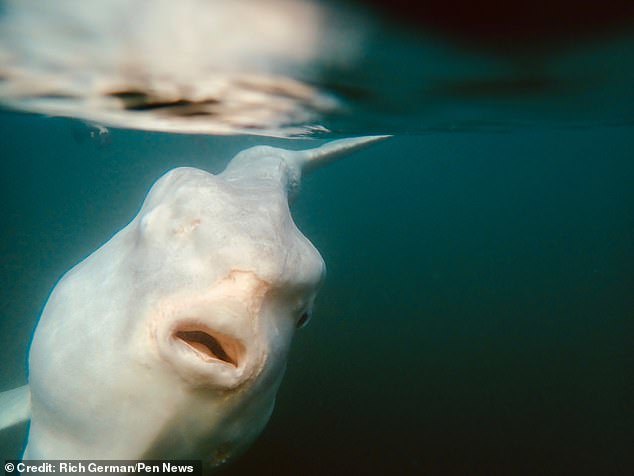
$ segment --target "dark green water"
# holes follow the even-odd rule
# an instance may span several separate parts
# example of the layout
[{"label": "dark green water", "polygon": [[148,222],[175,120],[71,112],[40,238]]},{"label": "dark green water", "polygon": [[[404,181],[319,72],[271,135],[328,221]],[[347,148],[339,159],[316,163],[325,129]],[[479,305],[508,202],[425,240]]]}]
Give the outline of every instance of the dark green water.
[{"label": "dark green water", "polygon": [[[323,254],[329,272],[310,325],[297,334],[273,416],[262,436],[245,455],[222,472],[227,475],[258,474],[632,474],[634,430],[633,340],[634,288],[634,128],[596,127],[579,129],[531,128],[505,133],[444,133],[396,137],[307,177],[293,211],[297,224]],[[95,141],[72,139],[77,126],[68,120],[4,113],[0,117],[2,224],[1,245],[0,390],[24,384],[27,346],[41,308],[59,276],[109,238],[135,214],[149,186],[162,172],[179,165],[192,165],[218,172],[236,151],[261,142],[307,148],[313,143],[245,137],[209,138],[112,130],[110,143],[100,148]],[[1,455],[19,457],[27,428],[21,427],[0,434]]]}]

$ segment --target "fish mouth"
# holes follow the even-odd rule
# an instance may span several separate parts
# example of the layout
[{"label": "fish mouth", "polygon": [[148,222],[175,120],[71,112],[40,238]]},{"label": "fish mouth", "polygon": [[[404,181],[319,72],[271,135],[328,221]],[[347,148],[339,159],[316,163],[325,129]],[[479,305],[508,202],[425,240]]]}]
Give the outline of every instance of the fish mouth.
[{"label": "fish mouth", "polygon": [[180,326],[172,331],[172,339],[194,353],[198,358],[207,363],[220,363],[236,368],[240,367],[244,360],[245,354],[245,347],[240,340],[228,335],[213,330],[203,325],[190,324],[188,325]]}]

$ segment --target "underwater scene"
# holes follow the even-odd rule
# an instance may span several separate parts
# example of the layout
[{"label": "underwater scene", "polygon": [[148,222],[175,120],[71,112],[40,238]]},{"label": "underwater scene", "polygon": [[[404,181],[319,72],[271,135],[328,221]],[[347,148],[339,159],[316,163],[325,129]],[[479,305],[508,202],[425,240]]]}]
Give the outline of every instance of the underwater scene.
[{"label": "underwater scene", "polygon": [[455,11],[437,2],[408,10],[407,2],[266,0],[155,2],[108,0],[89,2],[0,2],[0,100],[1,214],[0,255],[0,455],[3,459],[202,460],[206,472],[227,475],[385,475],[634,474],[634,400],[634,11],[627,1],[602,8],[583,1],[574,15],[565,0],[553,0],[552,10],[495,9],[489,0],[476,8],[459,1]]}]

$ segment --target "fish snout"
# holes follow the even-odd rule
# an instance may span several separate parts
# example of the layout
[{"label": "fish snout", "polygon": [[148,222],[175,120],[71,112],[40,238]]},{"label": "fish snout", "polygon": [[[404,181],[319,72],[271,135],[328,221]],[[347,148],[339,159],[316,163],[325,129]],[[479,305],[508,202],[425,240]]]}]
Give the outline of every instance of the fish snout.
[{"label": "fish snout", "polygon": [[199,296],[174,296],[159,315],[155,325],[155,333],[160,357],[169,364],[183,378],[194,385],[227,389],[235,388],[256,377],[261,372],[266,360],[266,343],[258,326],[260,307],[268,286],[251,273],[233,272]]}]

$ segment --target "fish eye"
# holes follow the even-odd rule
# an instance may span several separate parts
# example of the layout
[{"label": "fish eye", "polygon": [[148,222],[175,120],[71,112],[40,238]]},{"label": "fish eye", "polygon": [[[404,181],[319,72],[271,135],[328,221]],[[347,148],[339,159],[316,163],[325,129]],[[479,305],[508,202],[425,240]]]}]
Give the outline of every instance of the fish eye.
[{"label": "fish eye", "polygon": [[309,315],[308,311],[304,311],[298,320],[296,326],[297,330],[305,326],[310,319],[310,315]]}]

